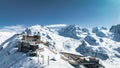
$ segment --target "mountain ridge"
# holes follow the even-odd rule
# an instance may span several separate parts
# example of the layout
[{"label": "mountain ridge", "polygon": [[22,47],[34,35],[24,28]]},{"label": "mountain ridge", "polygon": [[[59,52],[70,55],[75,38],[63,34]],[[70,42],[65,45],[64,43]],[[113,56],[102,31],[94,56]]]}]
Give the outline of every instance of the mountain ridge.
[{"label": "mountain ridge", "polygon": [[[57,50],[57,53],[61,52],[65,52],[72,53],[85,56],[94,56],[99,59],[103,62],[106,68],[111,68],[117,65],[118,65],[117,68],[120,68],[119,63],[117,63],[120,57],[120,52],[119,47],[120,49],[120,44],[119,39],[115,40],[116,38],[115,34],[117,33],[118,34],[117,37],[119,36],[119,30],[120,28],[118,26],[120,25],[115,25],[115,26],[110,28],[110,30],[105,28],[106,27],[97,28],[97,27],[92,29],[94,30],[90,31],[89,29],[80,27],[77,25],[63,25],[58,29],[56,31],[56,28],[60,26],[56,25],[58,26],[53,25],[55,26],[51,26],[53,27],[57,27],[55,28],[51,28],[47,26],[36,25],[29,27],[24,31],[20,33],[30,35],[40,35],[43,42],[50,42],[50,48],[53,50]],[[29,68],[29,65],[31,63],[34,61],[37,63],[37,59],[36,58],[32,58],[34,60],[29,60],[30,58],[31,57],[28,57],[21,60],[21,62],[15,64],[14,66],[13,64],[13,68],[19,67],[24,67]],[[10,47],[10,48],[6,47],[0,51],[0,55],[4,55],[1,53],[5,51],[3,50],[6,50],[5,53],[13,51],[13,56],[19,53],[16,53],[15,46],[18,44],[16,43],[12,43],[6,42],[6,44],[3,44],[9,46],[7,43],[11,44],[10,45],[14,44],[15,45]],[[9,59],[4,60],[0,64],[2,65],[3,63],[10,64],[5,62],[9,61],[10,63]],[[22,62],[26,60],[27,62],[24,62],[28,64],[28,66],[25,65],[21,63]],[[66,61],[65,63],[70,67],[68,68],[72,68],[74,66],[69,65]],[[57,65],[58,63],[57,64],[51,60],[52,65],[55,64]],[[53,55],[49,55],[53,57],[49,57],[51,58],[55,57],[54,53]],[[111,65],[108,63],[114,64],[112,65],[114,66],[110,67]],[[0,38],[4,37],[4,35],[2,36],[1,34]],[[6,58],[2,57],[0,59],[4,58],[4,59]],[[36,64],[33,64],[34,67]],[[30,61],[30,63],[28,63],[28,61]],[[45,52],[44,52],[45,54],[47,53]],[[8,48],[8,50],[6,49]],[[4,68],[4,66],[2,67]],[[114,32],[115,31],[117,32]]]}]

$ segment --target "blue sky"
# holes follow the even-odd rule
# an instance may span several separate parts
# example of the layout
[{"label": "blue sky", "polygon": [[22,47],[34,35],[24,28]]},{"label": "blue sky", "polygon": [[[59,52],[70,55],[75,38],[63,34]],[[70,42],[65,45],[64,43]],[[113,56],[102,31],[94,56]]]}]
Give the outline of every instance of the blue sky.
[{"label": "blue sky", "polygon": [[41,25],[56,24],[79,24],[80,26],[87,27],[104,26],[109,27],[114,24],[119,24],[120,20],[120,1],[118,0],[0,0],[0,27],[14,25],[25,25],[27,26],[39,24]]}]

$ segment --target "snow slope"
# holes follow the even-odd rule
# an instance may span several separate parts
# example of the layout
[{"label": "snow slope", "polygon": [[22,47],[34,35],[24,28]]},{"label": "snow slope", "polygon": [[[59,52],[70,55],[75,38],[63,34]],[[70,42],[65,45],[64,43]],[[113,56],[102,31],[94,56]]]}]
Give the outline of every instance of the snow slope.
[{"label": "snow slope", "polygon": [[[119,27],[120,25],[116,25],[111,27],[110,30],[104,27],[99,28],[97,27],[93,28],[91,32],[88,28],[82,28],[77,25],[61,25],[57,24],[59,25],[49,25],[45,26],[37,25],[26,28],[26,30],[22,32],[22,34],[35,35],[40,35],[43,42],[48,42],[50,43],[49,48],[46,46],[42,44],[38,45],[41,46],[44,48],[44,52],[40,52],[39,55],[39,57],[29,57],[27,54],[23,53],[17,51],[17,41],[19,40],[17,34],[16,36],[15,32],[11,33],[12,32],[0,32],[0,57],[1,61],[0,64],[0,68],[11,68],[9,67],[16,68],[45,68],[43,67],[50,68],[75,68],[66,61],[60,58],[60,56],[59,52],[66,52],[80,55],[89,56],[93,56],[101,60],[102,64],[106,67],[104,68],[120,68],[120,63],[118,63],[120,60],[120,44],[119,39],[120,33],[119,33],[120,28]],[[50,61],[49,65],[48,66],[47,59],[49,55]],[[45,59],[43,65],[43,55]]]}]

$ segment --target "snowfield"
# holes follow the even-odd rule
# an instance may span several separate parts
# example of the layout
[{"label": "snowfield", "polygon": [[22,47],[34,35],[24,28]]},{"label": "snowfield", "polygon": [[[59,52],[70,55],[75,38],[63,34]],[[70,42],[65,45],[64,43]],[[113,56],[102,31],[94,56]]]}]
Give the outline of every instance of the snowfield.
[{"label": "snowfield", "polygon": [[3,42],[5,41],[14,35],[16,33],[11,32],[13,33],[9,32],[0,32],[0,46],[2,43]]},{"label": "snowfield", "polygon": [[[98,58],[105,67],[106,68],[120,68],[120,29],[120,25],[115,25],[108,29],[104,27],[99,28],[97,27],[93,28],[91,32],[90,29],[80,27],[76,25],[57,24],[55,25],[49,25],[45,26],[37,25],[26,28],[26,30],[21,30],[23,27],[20,28],[14,27],[21,31],[14,30],[16,31],[8,31],[6,32],[1,30],[0,33],[0,68],[76,68],[70,64],[66,61],[61,58],[60,56],[60,52],[65,52],[79,55],[88,56],[92,56]],[[41,38],[41,40],[44,42],[49,42],[50,44],[49,48],[45,45],[44,44],[40,44],[39,47],[41,47],[45,50],[42,52],[37,52],[38,56],[31,57],[27,55],[29,54],[27,53],[18,52],[18,48],[17,46],[19,38],[18,39],[17,33],[23,33],[23,32],[29,35],[37,35],[38,31]],[[80,67],[83,68],[85,67]]]}]

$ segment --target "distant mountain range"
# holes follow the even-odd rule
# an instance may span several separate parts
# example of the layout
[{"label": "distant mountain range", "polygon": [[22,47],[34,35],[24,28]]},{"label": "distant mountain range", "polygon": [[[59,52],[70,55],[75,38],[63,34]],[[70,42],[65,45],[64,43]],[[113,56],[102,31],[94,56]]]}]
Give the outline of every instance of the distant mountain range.
[{"label": "distant mountain range", "polygon": [[[88,56],[92,56],[97,58],[100,59],[105,68],[120,68],[120,63],[117,61],[120,61],[120,25],[114,25],[109,29],[108,29],[104,27],[98,28],[100,27],[95,27],[91,30],[87,28],[83,28],[77,25],[70,25],[62,24],[59,24],[55,25],[45,25],[47,26],[36,25],[29,27],[23,29],[25,30],[22,30],[22,28],[18,28],[18,30],[20,29],[21,34],[22,33],[26,33],[28,35],[40,35],[43,42],[48,42],[51,44],[50,47],[52,50],[57,52],[57,55],[53,53],[50,52],[49,49],[45,48],[45,52],[41,53],[42,54],[49,56],[50,56],[50,59],[56,58],[56,61],[50,60],[50,65],[45,67],[50,68],[75,68],[67,62],[59,58],[59,52],[64,52],[71,53],[79,55]],[[12,32],[7,29],[7,31],[3,31],[3,28],[1,32],[0,30],[0,60],[1,60],[0,64],[0,68],[10,68],[8,67],[16,68],[43,68],[46,66],[41,64],[38,64],[38,58],[36,57],[30,57],[25,54],[26,53],[17,52],[17,43],[19,39],[18,38],[16,34],[19,32],[13,30]],[[39,45],[43,45],[44,47],[44,43]],[[4,38],[5,37],[7,38]]]}]

